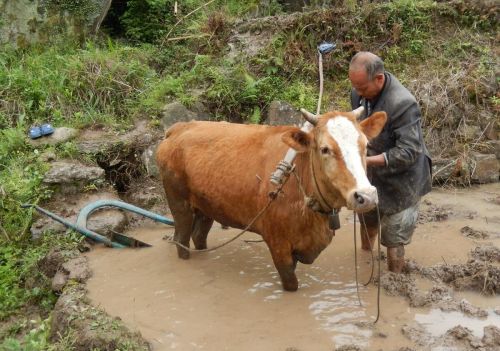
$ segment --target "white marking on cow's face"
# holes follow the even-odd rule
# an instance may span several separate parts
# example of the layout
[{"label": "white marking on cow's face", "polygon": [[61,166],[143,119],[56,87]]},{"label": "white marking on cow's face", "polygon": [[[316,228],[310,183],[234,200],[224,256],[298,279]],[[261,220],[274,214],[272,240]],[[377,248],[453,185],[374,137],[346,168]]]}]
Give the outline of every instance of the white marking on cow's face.
[{"label": "white marking on cow's face", "polygon": [[368,180],[362,162],[358,141],[360,136],[366,141],[366,137],[360,134],[351,120],[343,116],[338,116],[330,119],[327,123],[327,129],[332,138],[335,140],[340,150],[347,169],[353,176],[356,181],[356,189],[368,188],[372,187]]}]

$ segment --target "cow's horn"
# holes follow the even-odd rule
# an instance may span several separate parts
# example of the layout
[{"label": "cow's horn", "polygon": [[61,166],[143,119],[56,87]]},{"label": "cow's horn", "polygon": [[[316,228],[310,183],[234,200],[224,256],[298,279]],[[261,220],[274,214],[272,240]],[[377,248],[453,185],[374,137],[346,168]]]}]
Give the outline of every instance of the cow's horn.
[{"label": "cow's horn", "polygon": [[318,122],[318,118],[317,116],[302,108],[300,110],[304,118],[309,122],[315,126],[316,126]]},{"label": "cow's horn", "polygon": [[351,112],[355,115],[356,120],[357,119],[360,117],[364,110],[364,106],[361,106]]}]

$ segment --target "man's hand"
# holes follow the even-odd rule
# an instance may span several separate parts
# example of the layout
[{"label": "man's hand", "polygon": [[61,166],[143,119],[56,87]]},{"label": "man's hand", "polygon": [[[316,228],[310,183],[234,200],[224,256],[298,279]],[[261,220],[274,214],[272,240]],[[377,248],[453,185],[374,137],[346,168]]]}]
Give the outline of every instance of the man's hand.
[{"label": "man's hand", "polygon": [[367,167],[384,167],[386,166],[386,162],[385,158],[383,154],[379,154],[379,155],[372,156],[368,156],[366,159]]}]

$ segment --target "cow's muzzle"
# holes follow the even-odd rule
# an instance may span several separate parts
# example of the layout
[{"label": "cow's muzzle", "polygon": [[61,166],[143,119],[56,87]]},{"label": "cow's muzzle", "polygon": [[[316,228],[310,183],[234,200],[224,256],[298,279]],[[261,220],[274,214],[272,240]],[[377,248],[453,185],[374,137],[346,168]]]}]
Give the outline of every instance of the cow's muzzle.
[{"label": "cow's muzzle", "polygon": [[372,187],[354,190],[350,192],[347,201],[347,207],[351,210],[353,210],[359,213],[363,213],[372,210],[378,203],[378,197],[376,188],[372,186]]}]

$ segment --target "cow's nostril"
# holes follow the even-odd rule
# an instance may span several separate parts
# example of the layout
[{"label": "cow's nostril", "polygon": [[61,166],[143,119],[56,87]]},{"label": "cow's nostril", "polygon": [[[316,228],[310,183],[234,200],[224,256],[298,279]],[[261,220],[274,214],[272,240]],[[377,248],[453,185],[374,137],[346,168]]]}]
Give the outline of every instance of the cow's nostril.
[{"label": "cow's nostril", "polygon": [[360,204],[363,204],[365,201],[364,197],[359,194],[356,192],[355,191],[354,195],[356,202]]}]

